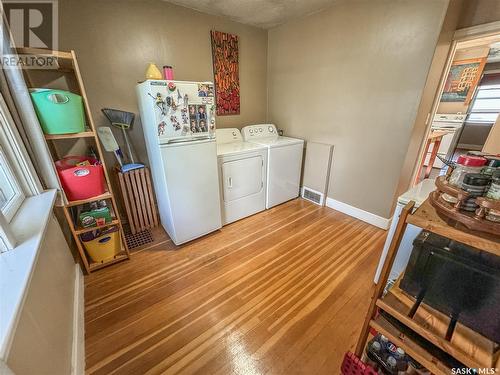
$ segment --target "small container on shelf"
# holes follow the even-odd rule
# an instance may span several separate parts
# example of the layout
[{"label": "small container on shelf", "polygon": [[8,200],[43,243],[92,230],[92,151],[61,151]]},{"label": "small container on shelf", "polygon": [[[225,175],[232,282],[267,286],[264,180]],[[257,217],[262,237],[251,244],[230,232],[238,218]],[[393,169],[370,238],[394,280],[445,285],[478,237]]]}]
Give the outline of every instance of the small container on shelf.
[{"label": "small container on shelf", "polygon": [[55,162],[56,167],[62,186],[69,201],[81,200],[91,198],[105,193],[105,183],[103,166],[98,160],[84,156],[68,156]]},{"label": "small container on shelf", "polygon": [[378,363],[376,357],[381,355],[382,348],[380,342],[376,341],[370,341],[367,345],[361,359],[364,363],[370,366],[376,370],[378,369]]},{"label": "small container on shelf", "polygon": [[491,177],[487,175],[479,173],[466,173],[463,179],[461,188],[468,193],[469,193],[469,197],[462,203],[461,210],[473,212],[479,207],[476,202],[475,198],[483,196],[487,190],[489,184],[491,180]]},{"label": "small container on shelf", "polygon": [[80,237],[87,252],[93,262],[100,263],[111,259],[120,252],[121,248],[119,227],[114,227],[104,231],[89,232],[81,235]]},{"label": "small container on shelf", "polygon": [[[466,155],[460,155],[457,161],[457,163],[450,176],[447,182],[452,186],[461,187],[464,178],[466,174],[471,173],[480,173],[483,169],[487,161],[487,159],[481,156],[470,155],[468,154]],[[457,203],[457,198],[450,194],[444,193],[441,198],[447,202],[453,204]]]},{"label": "small container on shelf", "polygon": [[460,155],[457,160],[457,164],[449,178],[449,183],[454,186],[460,187],[464,178],[466,174],[471,173],[480,173],[487,161],[487,159],[481,156],[467,155]]},{"label": "small container on shelf", "polygon": [[375,369],[379,369],[381,373],[393,375],[405,374],[408,367],[408,357],[403,349],[390,342],[386,336],[379,334],[377,334],[373,339],[369,341],[366,347],[366,352],[363,358],[366,358],[365,362]]},{"label": "small container on shelf", "polygon": [[[492,181],[490,186],[486,194],[486,198],[496,201],[500,202],[500,171],[497,171],[492,177]],[[500,211],[493,209],[489,209],[486,214],[485,218],[490,221],[496,222],[500,222]]]},{"label": "small container on shelf", "polygon": [[41,88],[39,89],[32,89],[30,94],[34,105],[35,111],[40,122],[42,129],[45,134],[66,134],[83,132],[85,129],[85,120],[83,102],[81,96],[68,91],[52,89]]},{"label": "small container on shelf", "polygon": [[494,172],[500,171],[500,157],[498,156],[484,156],[487,161],[485,167],[483,168],[481,173],[489,175],[492,175],[496,173]]},{"label": "small container on shelf", "polygon": [[83,206],[78,206],[78,223],[80,227],[84,228],[88,228],[100,226],[104,225],[112,221],[111,211],[104,200],[100,201],[92,202]]}]

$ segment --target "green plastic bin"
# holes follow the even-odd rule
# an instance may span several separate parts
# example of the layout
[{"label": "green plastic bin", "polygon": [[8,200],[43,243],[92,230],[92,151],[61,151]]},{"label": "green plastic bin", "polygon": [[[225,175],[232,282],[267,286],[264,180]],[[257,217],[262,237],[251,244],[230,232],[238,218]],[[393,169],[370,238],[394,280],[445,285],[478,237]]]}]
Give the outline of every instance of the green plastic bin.
[{"label": "green plastic bin", "polygon": [[66,134],[83,132],[85,129],[85,121],[82,97],[76,94],[64,90],[46,89],[35,89],[30,92],[34,105],[34,107],[44,133],[47,134]]}]

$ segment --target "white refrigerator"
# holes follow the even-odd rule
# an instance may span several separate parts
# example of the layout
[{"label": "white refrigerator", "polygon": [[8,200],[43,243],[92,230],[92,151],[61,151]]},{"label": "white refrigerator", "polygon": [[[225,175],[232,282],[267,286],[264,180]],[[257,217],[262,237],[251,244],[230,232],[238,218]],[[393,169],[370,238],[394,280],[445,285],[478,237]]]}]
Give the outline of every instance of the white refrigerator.
[{"label": "white refrigerator", "polygon": [[174,243],[178,245],[189,241],[221,228],[221,216],[217,162],[217,148],[215,138],[215,103],[213,83],[207,82],[197,82],[148,80],[137,85],[136,89],[142,124],[161,223]]}]

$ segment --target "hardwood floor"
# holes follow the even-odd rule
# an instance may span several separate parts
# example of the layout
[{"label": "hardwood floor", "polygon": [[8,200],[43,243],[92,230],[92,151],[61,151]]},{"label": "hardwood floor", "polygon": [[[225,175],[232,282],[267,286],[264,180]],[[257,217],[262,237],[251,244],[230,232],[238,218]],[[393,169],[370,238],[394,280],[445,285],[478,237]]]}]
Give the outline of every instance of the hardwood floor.
[{"label": "hardwood floor", "polygon": [[151,248],[133,253],[130,261],[112,266],[85,277],[86,366],[88,374],[250,374],[337,374],[345,351],[353,350],[370,298],[373,277],[385,236],[384,231],[335,211],[297,199],[227,226],[215,233],[180,247],[167,240]]}]

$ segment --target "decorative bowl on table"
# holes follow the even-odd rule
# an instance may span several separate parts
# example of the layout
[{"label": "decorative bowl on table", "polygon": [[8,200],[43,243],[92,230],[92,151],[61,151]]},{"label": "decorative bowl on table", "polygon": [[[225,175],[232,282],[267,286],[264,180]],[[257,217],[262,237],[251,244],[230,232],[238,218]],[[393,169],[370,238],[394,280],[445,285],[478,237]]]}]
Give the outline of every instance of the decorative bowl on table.
[{"label": "decorative bowl on table", "polygon": [[[500,237],[500,222],[488,220],[492,215],[492,211],[496,213],[500,212],[500,201],[487,198],[483,196],[479,197],[474,197],[468,192],[458,187],[451,185],[448,181],[448,176],[439,176],[435,182],[437,189],[429,195],[429,201],[443,219],[452,220],[459,222],[469,229],[489,233]],[[465,211],[463,207],[471,204],[471,200],[477,207],[474,212]]]}]

